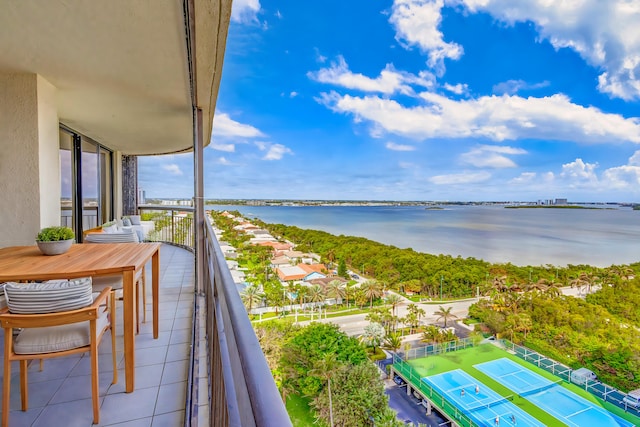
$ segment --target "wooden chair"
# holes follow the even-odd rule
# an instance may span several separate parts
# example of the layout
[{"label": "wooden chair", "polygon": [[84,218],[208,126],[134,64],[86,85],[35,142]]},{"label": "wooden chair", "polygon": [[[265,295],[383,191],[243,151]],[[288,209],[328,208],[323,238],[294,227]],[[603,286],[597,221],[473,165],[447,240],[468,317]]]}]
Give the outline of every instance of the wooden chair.
[{"label": "wooden chair", "polygon": [[[18,314],[10,312],[12,306],[9,298],[9,307],[0,310],[0,324],[4,330],[4,367],[2,411],[2,427],[8,427],[10,406],[11,362],[20,361],[21,410],[28,411],[28,397],[27,362],[31,360],[60,357],[89,351],[91,362],[91,383],[94,425],[99,423],[99,394],[98,347],[104,334],[107,330],[111,331],[113,374],[112,384],[117,383],[117,368],[115,334],[110,320],[114,318],[114,299],[107,305],[107,299],[112,295],[111,288],[105,288],[89,305],[82,308],[50,313]],[[20,328],[20,332],[14,338],[14,331]],[[91,300],[91,291],[89,287],[89,297]]]},{"label": "wooden chair", "polygon": [[[139,243],[138,234],[132,230],[127,231],[112,233],[89,233],[84,236],[84,243]],[[143,267],[135,278],[136,288],[136,332],[139,333],[140,325],[139,317],[140,299],[140,287],[142,287],[143,323],[146,323],[146,267]],[[93,278],[93,282],[94,290],[99,291],[105,287],[110,286],[116,293],[118,299],[122,300],[122,290],[123,284],[121,275],[112,275],[108,276],[98,276]]]}]

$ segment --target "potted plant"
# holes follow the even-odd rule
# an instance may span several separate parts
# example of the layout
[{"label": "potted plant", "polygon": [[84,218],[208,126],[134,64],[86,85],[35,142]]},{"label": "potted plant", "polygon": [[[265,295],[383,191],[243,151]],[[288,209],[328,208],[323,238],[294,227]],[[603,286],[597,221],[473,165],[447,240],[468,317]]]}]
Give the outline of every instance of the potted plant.
[{"label": "potted plant", "polygon": [[75,236],[74,231],[70,228],[62,226],[53,226],[41,229],[36,238],[36,242],[41,252],[46,255],[57,255],[62,254],[68,251],[74,241]]}]

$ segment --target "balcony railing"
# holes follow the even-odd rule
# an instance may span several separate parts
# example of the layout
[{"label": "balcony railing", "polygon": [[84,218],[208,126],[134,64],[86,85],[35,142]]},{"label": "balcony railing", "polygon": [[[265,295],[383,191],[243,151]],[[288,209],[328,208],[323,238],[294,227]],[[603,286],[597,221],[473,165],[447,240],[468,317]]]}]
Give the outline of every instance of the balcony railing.
[{"label": "balcony railing", "polygon": [[185,206],[168,206],[140,205],[138,209],[143,218],[153,220],[156,228],[147,235],[147,240],[161,242],[166,242],[193,249],[194,247],[194,237],[193,208]]},{"label": "balcony railing", "polygon": [[207,331],[210,361],[211,405],[210,421],[212,426],[265,426],[284,427],[292,425],[261,349],[259,343],[219,246],[209,222],[205,220],[205,287],[207,311]]},{"label": "balcony railing", "polygon": [[[207,418],[211,427],[286,427],[292,425],[228,267],[211,225],[207,219],[204,228],[205,244],[203,265],[195,267],[203,269],[203,295],[197,295],[194,302],[193,332],[191,356],[192,363],[189,371],[187,400],[185,410],[185,426],[195,426],[199,417],[198,411],[205,407],[203,401],[208,403],[209,413]],[[143,205],[138,207],[141,213],[157,212],[155,221],[163,221],[161,226],[157,226],[151,239],[193,248],[194,229],[192,208]],[[198,391],[198,367],[201,362],[208,365],[208,396],[201,396]],[[206,330],[207,360],[200,359],[200,330]],[[205,325],[200,325],[201,318]],[[199,315],[205,310],[204,316]]]}]

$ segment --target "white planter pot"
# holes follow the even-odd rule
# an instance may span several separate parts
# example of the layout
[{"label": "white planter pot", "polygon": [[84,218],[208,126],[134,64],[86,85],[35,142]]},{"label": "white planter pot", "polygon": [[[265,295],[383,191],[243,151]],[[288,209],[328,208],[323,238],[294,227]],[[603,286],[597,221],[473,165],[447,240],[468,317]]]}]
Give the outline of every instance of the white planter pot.
[{"label": "white planter pot", "polygon": [[68,251],[73,243],[75,239],[68,239],[70,240],[52,241],[48,241],[42,242],[38,241],[36,242],[41,252],[45,255],[57,255],[62,254]]}]

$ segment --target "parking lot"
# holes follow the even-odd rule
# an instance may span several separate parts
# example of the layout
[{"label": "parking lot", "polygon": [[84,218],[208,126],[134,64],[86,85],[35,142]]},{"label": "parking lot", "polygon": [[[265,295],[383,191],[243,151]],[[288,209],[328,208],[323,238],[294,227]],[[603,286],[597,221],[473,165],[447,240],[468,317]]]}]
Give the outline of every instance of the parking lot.
[{"label": "parking lot", "polygon": [[390,379],[385,381],[385,392],[389,397],[389,406],[396,411],[400,420],[416,425],[420,424],[431,427],[437,427],[445,421],[436,411],[432,411],[432,415],[426,416],[426,408],[422,405],[421,400],[412,395],[408,396],[406,393],[406,384],[397,384]]}]

